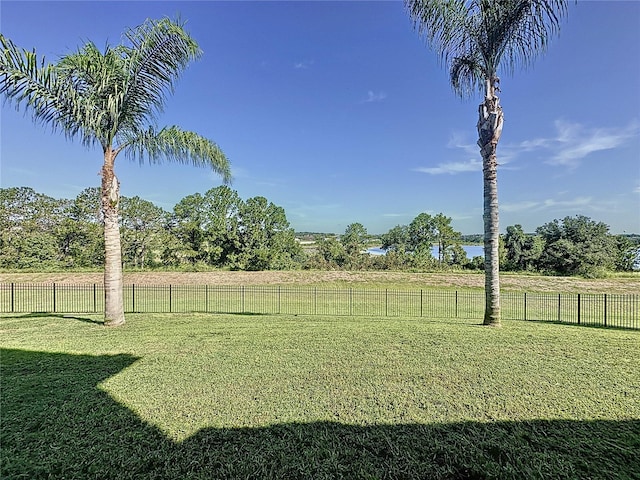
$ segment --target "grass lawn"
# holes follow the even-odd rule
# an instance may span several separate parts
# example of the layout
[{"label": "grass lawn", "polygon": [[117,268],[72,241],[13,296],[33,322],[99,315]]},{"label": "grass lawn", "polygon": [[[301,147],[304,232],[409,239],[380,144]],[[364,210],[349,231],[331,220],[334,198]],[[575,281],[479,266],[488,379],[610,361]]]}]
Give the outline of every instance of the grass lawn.
[{"label": "grass lawn", "polygon": [[237,479],[243,478],[378,479],[589,478],[593,479],[640,478],[640,334],[636,332],[517,321],[504,322],[502,329],[481,328],[473,321],[247,315],[129,315],[122,329],[103,328],[100,316],[30,315],[0,316],[0,344],[2,348],[1,463],[0,478]]}]

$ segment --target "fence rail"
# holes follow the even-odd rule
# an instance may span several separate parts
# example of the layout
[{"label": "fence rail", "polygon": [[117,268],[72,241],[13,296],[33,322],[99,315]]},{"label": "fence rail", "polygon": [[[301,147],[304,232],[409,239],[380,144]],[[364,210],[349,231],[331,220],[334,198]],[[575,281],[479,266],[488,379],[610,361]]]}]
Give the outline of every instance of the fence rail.
[{"label": "fence rail", "polygon": [[[344,289],[332,288],[263,286],[161,285],[130,285],[124,287],[125,313],[185,313],[194,312],[227,313],[374,316],[390,317],[397,316],[453,318],[465,319],[482,317],[484,308],[484,293],[476,291],[427,290],[413,291]],[[502,292],[501,297],[501,314],[503,319],[533,320],[635,329],[640,330],[640,294],[587,294]],[[72,285],[68,284],[12,284],[0,284],[0,313],[104,313],[104,290],[101,284]]]}]

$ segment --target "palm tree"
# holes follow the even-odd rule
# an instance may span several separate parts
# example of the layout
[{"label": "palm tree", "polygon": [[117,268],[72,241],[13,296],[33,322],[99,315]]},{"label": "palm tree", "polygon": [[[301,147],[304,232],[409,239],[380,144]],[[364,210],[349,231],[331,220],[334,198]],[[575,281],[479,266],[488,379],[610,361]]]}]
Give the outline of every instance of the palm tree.
[{"label": "palm tree", "polygon": [[561,20],[567,11],[567,0],[405,0],[405,4],[415,29],[440,56],[444,64],[449,68],[451,84],[455,92],[464,98],[475,91],[484,93],[484,100],[479,106],[479,116],[477,126],[479,147],[483,162],[484,200],[485,302],[484,325],[500,326],[499,245],[499,229],[497,183],[497,147],[502,131],[504,119],[498,96],[500,80],[498,74],[500,67],[510,74],[519,66],[528,66],[538,54],[545,50],[551,37],[558,33]]},{"label": "palm tree", "polygon": [[199,57],[201,52],[197,44],[185,31],[182,23],[165,18],[160,20],[149,20],[125,33],[128,44],[105,48],[103,53],[92,43],[88,43],[75,52],[61,58],[57,63],[47,64],[32,51],[20,49],[10,40],[0,34],[2,53],[0,60],[0,92],[6,100],[32,113],[34,121],[62,132],[69,138],[78,139],[87,147],[98,145],[102,147],[103,155],[101,199],[104,222],[105,254],[104,286],[105,292],[105,325],[115,326],[124,324],[122,263],[118,217],[119,183],[114,171],[115,158],[122,152],[131,159],[156,163],[165,160],[211,168],[227,181],[231,177],[229,162],[216,144],[203,137],[175,126],[157,129],[156,116],[162,111],[166,94],[172,92],[174,83],[190,61]]}]

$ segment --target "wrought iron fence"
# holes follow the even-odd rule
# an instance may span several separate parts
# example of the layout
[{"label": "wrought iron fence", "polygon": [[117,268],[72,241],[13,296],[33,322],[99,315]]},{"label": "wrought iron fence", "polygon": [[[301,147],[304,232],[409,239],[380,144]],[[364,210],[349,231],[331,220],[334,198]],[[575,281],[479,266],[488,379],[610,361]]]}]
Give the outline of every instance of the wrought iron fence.
[{"label": "wrought iron fence", "polygon": [[[187,313],[192,312],[258,314],[281,314],[390,317],[397,316],[473,319],[482,317],[484,308],[484,293],[479,291],[427,290],[414,291],[271,286],[154,285],[131,285],[124,286],[125,311],[129,313]],[[640,294],[586,294],[502,292],[501,297],[501,314],[503,319],[544,321],[624,328],[640,330]],[[0,313],[102,313],[104,309],[104,288],[98,284],[73,285],[67,284],[12,284],[0,284]]]}]

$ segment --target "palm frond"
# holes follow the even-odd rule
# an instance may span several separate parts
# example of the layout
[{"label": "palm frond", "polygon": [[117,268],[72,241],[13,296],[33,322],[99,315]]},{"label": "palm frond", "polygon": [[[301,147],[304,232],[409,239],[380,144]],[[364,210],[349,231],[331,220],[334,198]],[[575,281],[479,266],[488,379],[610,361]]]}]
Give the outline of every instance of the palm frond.
[{"label": "palm frond", "polygon": [[126,32],[125,37],[130,43],[131,47],[123,47],[122,51],[126,58],[129,81],[126,87],[123,103],[126,109],[122,111],[123,120],[130,119],[137,123],[144,119],[148,121],[163,109],[166,94],[173,92],[174,83],[190,62],[200,56],[201,52],[197,44],[184,29],[182,23],[165,18],[159,20],[147,20],[141,25]]},{"label": "palm frond", "polygon": [[[492,80],[497,77],[498,69],[502,68],[511,74],[518,66],[527,67],[548,45],[550,38],[558,33],[561,20],[567,12],[568,0],[405,0],[405,5],[416,30],[439,55],[442,61],[450,68],[451,78],[457,80],[457,84],[452,84],[458,93],[465,96],[470,85],[483,89],[483,82],[476,78],[463,79],[462,75],[483,75],[485,79]],[[482,68],[470,68],[460,59],[474,59]]]},{"label": "palm frond", "polygon": [[146,159],[151,163],[160,163],[164,160],[184,164],[190,164],[197,167],[209,168],[223,177],[225,182],[230,182],[232,177],[229,161],[218,145],[206,138],[193,132],[183,130],[175,126],[156,131],[152,128],[142,131],[131,131],[123,138],[123,142],[118,148],[118,152],[122,150],[128,158],[142,162]]},{"label": "palm frond", "polygon": [[448,65],[452,58],[459,56],[455,54],[468,42],[466,38],[468,29],[467,25],[468,21],[467,8],[464,0],[439,1],[419,0],[405,0],[405,6],[415,29],[431,48],[438,53],[442,62]]},{"label": "palm frond", "polygon": [[484,70],[482,61],[470,55],[469,56],[457,57],[451,61],[450,72],[450,80],[454,91],[459,92],[461,96],[466,97],[471,95],[475,92],[484,88],[486,75]]},{"label": "palm frond", "polygon": [[35,50],[31,51],[17,47],[12,41],[0,34],[0,44],[2,48],[2,53],[0,57],[0,93],[6,102],[14,104],[18,111],[22,106],[25,111],[31,113],[35,122],[51,127],[55,131],[62,130],[67,137],[81,136],[83,143],[91,143],[91,139],[83,129],[82,122],[77,118],[81,109],[82,95],[68,79],[60,75],[55,65],[46,63],[44,58],[39,59]]},{"label": "palm frond", "polygon": [[104,146],[110,145],[120,129],[120,113],[124,107],[124,93],[128,79],[120,49],[107,47],[103,53],[92,43],[88,43],[75,53],[63,57],[56,66],[60,76],[64,76],[78,94],[78,105],[77,118],[84,128]]}]

